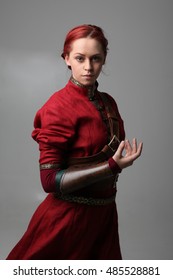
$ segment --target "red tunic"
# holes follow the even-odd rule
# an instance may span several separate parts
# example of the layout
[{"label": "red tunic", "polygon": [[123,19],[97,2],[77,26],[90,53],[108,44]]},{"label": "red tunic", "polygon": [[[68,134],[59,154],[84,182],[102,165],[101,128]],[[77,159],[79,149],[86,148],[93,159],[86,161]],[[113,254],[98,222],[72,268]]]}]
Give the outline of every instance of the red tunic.
[{"label": "red tunic", "polygon": [[[105,206],[91,206],[59,200],[55,197],[53,193],[56,189],[55,182],[50,175],[52,183],[44,188],[49,194],[36,210],[24,235],[8,256],[7,259],[36,259],[58,259],[121,259],[118,231],[118,223],[116,205],[115,203],[109,204]],[[51,96],[50,98],[36,114],[32,136],[39,144],[40,154],[40,164],[51,163],[55,163],[60,165],[60,170],[63,166],[64,160],[68,157],[82,157],[94,155],[100,151],[109,140],[108,130],[99,111],[88,98],[88,90],[78,86],[69,81],[65,87]],[[93,190],[89,188],[79,191],[84,195],[88,194],[95,197],[105,197],[116,192],[116,189],[106,189],[106,185],[104,189]],[[120,140],[124,139],[124,131],[123,122],[121,118],[116,104],[112,97],[106,94],[114,107],[119,118]],[[102,115],[105,114],[104,106],[96,89],[95,95],[103,109]]]}]

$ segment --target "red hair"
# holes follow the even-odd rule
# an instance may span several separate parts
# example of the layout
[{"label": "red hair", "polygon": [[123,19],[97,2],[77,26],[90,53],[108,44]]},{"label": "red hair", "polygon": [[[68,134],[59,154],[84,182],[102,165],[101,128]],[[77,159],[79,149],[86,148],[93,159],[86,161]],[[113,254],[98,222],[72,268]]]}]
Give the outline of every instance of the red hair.
[{"label": "red hair", "polygon": [[65,58],[65,56],[69,54],[71,50],[71,45],[73,42],[74,41],[78,39],[83,38],[89,37],[97,40],[102,46],[105,57],[105,59],[107,54],[108,48],[108,40],[105,38],[103,30],[99,27],[94,25],[89,25],[86,24],[78,26],[70,30],[66,36],[64,44],[63,52],[61,56],[64,58]]}]

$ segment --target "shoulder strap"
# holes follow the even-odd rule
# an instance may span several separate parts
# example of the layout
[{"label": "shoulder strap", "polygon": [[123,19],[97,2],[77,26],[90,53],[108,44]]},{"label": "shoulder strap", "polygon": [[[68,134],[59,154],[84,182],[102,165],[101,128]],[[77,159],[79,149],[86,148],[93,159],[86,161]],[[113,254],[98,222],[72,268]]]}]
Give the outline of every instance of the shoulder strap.
[{"label": "shoulder strap", "polygon": [[111,139],[116,136],[117,141],[119,138],[119,121],[117,116],[117,112],[114,110],[112,105],[109,99],[106,94],[107,93],[101,92],[100,91],[100,96],[105,107],[107,115],[109,122],[110,129]]}]

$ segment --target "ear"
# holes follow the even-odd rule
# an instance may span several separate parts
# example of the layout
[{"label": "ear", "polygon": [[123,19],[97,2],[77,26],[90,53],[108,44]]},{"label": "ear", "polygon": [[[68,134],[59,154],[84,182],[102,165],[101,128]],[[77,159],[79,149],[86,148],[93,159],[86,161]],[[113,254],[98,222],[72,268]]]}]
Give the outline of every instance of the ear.
[{"label": "ear", "polygon": [[65,55],[65,58],[64,58],[67,66],[70,67],[71,66],[69,58],[69,55]]},{"label": "ear", "polygon": [[104,60],[102,65],[105,65],[106,61],[106,57],[104,57]]}]

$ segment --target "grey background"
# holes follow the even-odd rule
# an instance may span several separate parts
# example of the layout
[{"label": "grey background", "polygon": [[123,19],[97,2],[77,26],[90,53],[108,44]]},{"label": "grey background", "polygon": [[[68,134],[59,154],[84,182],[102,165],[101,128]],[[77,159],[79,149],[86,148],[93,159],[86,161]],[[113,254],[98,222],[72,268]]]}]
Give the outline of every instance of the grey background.
[{"label": "grey background", "polygon": [[173,0],[109,0],[105,1],[91,0],[84,1],[76,0],[28,0],[0,0],[0,155],[0,258],[4,259],[9,252],[23,234],[34,211],[45,196],[40,183],[38,164],[39,153],[37,144],[31,139],[34,115],[37,111],[53,92],[63,87],[68,80],[70,74],[60,56],[65,36],[68,30],[77,25],[85,23],[90,23],[98,25],[104,29],[109,41],[110,50],[104,72],[99,78],[100,89],[109,92],[116,100],[125,123],[126,137],[131,140],[134,136],[144,142],[143,154],[133,166],[123,171],[119,181],[117,202],[118,206],[121,247],[124,259],[173,259],[173,207],[172,198],[173,194],[172,175],[172,134],[173,52],[172,20],[173,8]]}]

